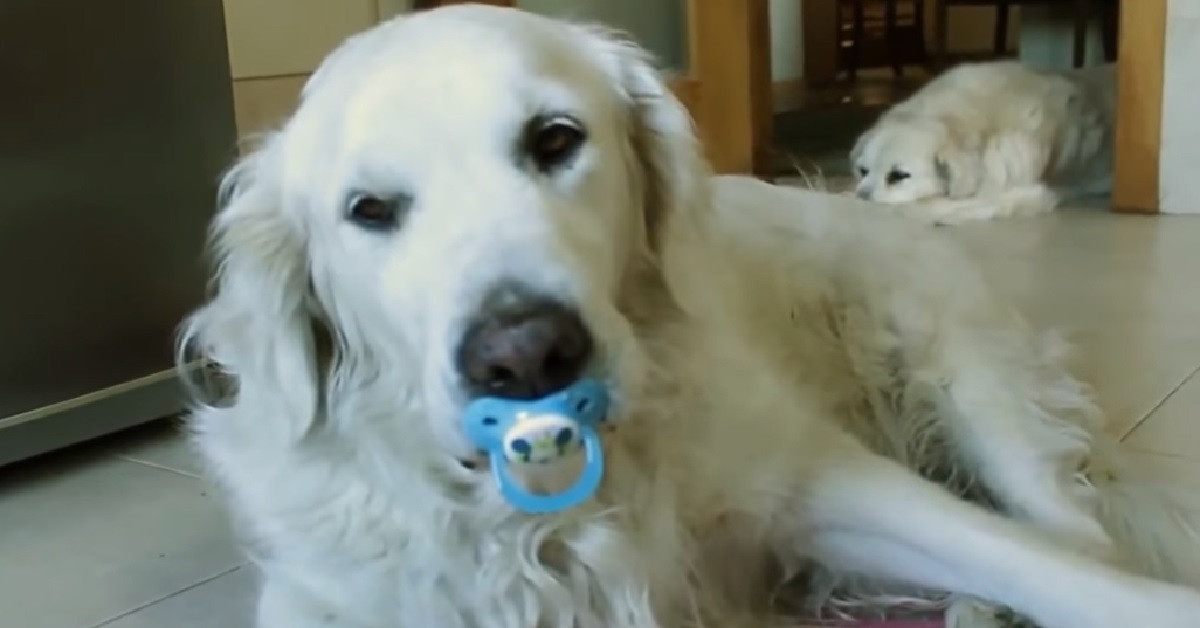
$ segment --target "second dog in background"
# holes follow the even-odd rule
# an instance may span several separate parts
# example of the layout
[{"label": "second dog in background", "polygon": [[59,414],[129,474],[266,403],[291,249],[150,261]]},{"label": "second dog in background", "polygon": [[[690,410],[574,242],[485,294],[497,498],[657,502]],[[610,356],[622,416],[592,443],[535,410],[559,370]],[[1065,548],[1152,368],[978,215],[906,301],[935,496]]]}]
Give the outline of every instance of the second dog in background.
[{"label": "second dog in background", "polygon": [[1064,200],[1108,193],[1111,187],[1112,147],[1116,93],[1115,66],[1108,64],[1075,70],[1053,72],[1032,69],[1014,61],[963,64],[938,77],[908,99],[887,110],[857,141],[850,156],[856,179],[856,193],[864,199],[903,206],[905,212],[940,223],[1034,214],[1050,211]]}]

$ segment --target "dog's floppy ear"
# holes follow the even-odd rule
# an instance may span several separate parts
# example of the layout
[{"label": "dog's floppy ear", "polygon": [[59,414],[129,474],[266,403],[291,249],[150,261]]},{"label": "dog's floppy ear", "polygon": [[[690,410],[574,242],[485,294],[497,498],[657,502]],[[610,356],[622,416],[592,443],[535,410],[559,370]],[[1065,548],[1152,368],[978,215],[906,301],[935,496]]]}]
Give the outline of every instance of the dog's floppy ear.
[{"label": "dog's floppy ear", "polygon": [[701,150],[689,112],[675,96],[655,66],[653,56],[619,31],[589,25],[582,27],[588,38],[599,46],[602,54],[609,62],[614,81],[629,106],[629,124],[630,141],[638,163],[631,164],[640,170],[643,189],[646,234],[651,246],[656,247],[663,224],[672,213],[692,207],[704,199],[710,172]]},{"label": "dog's floppy ear", "polygon": [[940,141],[934,155],[934,166],[945,195],[950,198],[962,198],[974,196],[978,191],[983,175],[981,138],[975,133],[965,133],[958,131],[949,125],[942,125],[944,129],[940,136]]},{"label": "dog's floppy ear", "polygon": [[311,284],[304,238],[298,220],[284,211],[284,200],[280,184],[277,138],[268,138],[258,150],[235,165],[223,178],[218,212],[211,226],[210,252],[215,259],[214,293],[209,302],[194,313],[185,324],[180,343],[181,367],[185,358],[195,355],[232,381],[236,397],[231,403],[254,408],[245,418],[275,424],[255,426],[269,429],[290,443],[305,435],[317,415],[320,396]]}]

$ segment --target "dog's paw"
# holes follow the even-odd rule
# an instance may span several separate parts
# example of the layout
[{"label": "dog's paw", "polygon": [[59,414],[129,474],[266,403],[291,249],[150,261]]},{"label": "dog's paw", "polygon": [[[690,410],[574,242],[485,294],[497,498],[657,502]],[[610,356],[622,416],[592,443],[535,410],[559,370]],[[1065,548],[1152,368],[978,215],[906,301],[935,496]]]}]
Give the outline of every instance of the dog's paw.
[{"label": "dog's paw", "polygon": [[929,227],[944,227],[955,226],[970,220],[956,213],[942,210],[936,205],[931,206],[923,203],[916,202],[891,205],[889,208],[893,214],[914,223]]}]

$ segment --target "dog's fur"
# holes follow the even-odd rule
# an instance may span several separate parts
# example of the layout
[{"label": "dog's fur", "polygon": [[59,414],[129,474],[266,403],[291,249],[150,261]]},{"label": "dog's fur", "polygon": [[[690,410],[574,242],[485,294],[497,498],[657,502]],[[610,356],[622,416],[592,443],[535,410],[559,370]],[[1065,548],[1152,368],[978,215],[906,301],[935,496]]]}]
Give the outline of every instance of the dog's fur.
[{"label": "dog's fur", "polygon": [[910,98],[892,107],[859,137],[849,156],[857,180],[856,191],[861,198],[900,206],[905,213],[943,223],[1040,213],[1051,210],[1062,201],[1110,192],[1116,84],[1114,64],[1060,72],[1037,70],[1012,61],[963,64],[934,79]]},{"label": "dog's fur", "polygon": [[[315,73],[293,118],[229,173],[214,229],[215,295],[185,325],[183,362],[195,351],[233,381],[233,391],[194,410],[194,438],[227,496],[265,579],[256,624],[261,628],[606,628],[761,627],[777,584],[806,567],[959,594],[959,626],[992,626],[972,598],[1008,605],[1051,628],[1193,628],[1200,619],[1200,593],[1162,580],[1196,583],[1200,552],[1167,501],[1153,493],[1130,493],[1122,455],[1105,440],[1085,389],[1060,368],[1056,345],[1035,338],[1016,313],[993,297],[953,245],[914,225],[883,220],[857,199],[708,176],[686,114],[638,49],[601,30],[504,9],[468,5],[397,18],[347,41]],[[452,357],[469,320],[498,286],[514,286],[576,306],[595,337],[598,355],[590,370],[612,387],[614,430],[604,436],[608,472],[598,495],[578,508],[546,516],[517,513],[500,498],[489,474],[463,465],[475,455],[458,426],[466,395]],[[548,173],[531,169],[520,140],[532,115],[568,111],[587,127],[587,141],[569,163]],[[345,220],[347,198],[359,192],[412,200],[403,225],[393,231],[367,231]],[[921,474],[1001,508],[1010,518],[966,502]]]}]

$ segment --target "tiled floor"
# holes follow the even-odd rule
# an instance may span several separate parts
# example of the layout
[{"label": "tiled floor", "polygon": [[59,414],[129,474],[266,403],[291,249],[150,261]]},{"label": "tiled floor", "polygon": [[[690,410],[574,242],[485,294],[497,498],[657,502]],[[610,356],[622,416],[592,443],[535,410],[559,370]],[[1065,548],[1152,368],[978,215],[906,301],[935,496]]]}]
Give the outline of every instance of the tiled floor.
[{"label": "tiled floor", "polygon": [[[235,551],[221,508],[171,425],[153,427],[0,471],[0,624],[17,628],[242,628],[250,625],[255,576]],[[1079,342],[1078,369],[1096,387],[1116,429],[1145,459],[1195,496],[1192,502],[1200,509],[1200,288],[1200,219],[1120,217],[1098,212],[1071,211],[1041,219],[969,226],[958,231],[1004,289],[1022,301],[1038,322],[1066,329]]]}]

